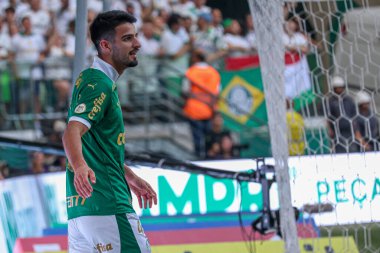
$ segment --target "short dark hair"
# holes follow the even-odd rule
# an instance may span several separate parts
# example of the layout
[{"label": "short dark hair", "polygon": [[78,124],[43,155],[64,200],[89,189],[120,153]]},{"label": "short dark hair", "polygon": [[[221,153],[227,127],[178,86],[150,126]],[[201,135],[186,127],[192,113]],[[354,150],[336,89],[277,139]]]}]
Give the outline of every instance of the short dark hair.
[{"label": "short dark hair", "polygon": [[90,26],[90,33],[91,39],[95,46],[98,52],[100,53],[100,48],[99,44],[102,39],[106,39],[110,41],[113,41],[115,34],[115,28],[120,25],[126,23],[136,23],[136,18],[130,14],[126,12],[119,10],[113,10],[98,14]]},{"label": "short dark hair", "polygon": [[167,24],[170,29],[173,25],[180,24],[181,15],[180,17],[180,15],[176,13],[172,13],[169,17],[167,21]]}]

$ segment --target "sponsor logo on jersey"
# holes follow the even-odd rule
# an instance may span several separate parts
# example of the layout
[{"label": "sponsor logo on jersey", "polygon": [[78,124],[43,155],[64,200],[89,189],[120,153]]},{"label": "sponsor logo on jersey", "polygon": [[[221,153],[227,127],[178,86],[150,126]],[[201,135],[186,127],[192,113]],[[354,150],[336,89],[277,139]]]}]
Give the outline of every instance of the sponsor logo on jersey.
[{"label": "sponsor logo on jersey", "polygon": [[96,245],[96,249],[99,253],[106,252],[113,250],[112,244],[111,243],[105,244],[99,243]]},{"label": "sponsor logo on jersey", "polygon": [[94,100],[93,105],[94,103],[94,106],[88,115],[89,120],[90,119],[93,119],[97,113],[101,111],[101,105],[103,104],[106,97],[106,94],[102,92],[100,96]]},{"label": "sponsor logo on jersey", "polygon": [[[66,198],[67,208],[70,208],[78,206],[78,205],[83,206],[85,204],[86,198],[83,198],[78,195],[72,195],[74,196],[70,196]],[[82,199],[81,200],[81,201],[78,200]]]},{"label": "sponsor logo on jersey", "polygon": [[81,73],[76,81],[75,85],[77,89],[79,87],[83,80],[82,77],[83,73]]},{"label": "sponsor logo on jersey", "polygon": [[93,88],[91,89],[95,90],[95,86],[98,84],[94,83],[96,84],[89,84],[86,86]]},{"label": "sponsor logo on jersey", "polygon": [[119,146],[125,144],[126,142],[126,136],[124,132],[119,134],[117,139],[117,143]]},{"label": "sponsor logo on jersey", "polygon": [[77,106],[76,107],[74,111],[74,112],[79,114],[85,112],[86,109],[86,105],[83,103],[82,103]]}]

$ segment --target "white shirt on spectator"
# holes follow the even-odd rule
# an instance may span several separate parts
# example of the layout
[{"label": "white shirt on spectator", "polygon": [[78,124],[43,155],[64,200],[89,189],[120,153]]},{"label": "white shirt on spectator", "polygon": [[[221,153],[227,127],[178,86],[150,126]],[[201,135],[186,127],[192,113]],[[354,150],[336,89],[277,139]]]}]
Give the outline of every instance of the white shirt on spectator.
[{"label": "white shirt on spectator", "polygon": [[37,80],[42,78],[42,71],[39,67],[32,70],[32,74],[30,68],[32,65],[37,63],[41,52],[46,48],[45,42],[42,35],[36,34],[28,35],[16,34],[11,41],[11,49],[15,54],[15,60],[17,65],[18,77],[25,79],[27,79],[31,77]]},{"label": "white shirt on spectator", "polygon": [[307,39],[302,33],[298,32],[297,32],[290,36],[290,35],[284,32],[283,35],[283,42],[285,46],[297,47],[298,46],[306,46],[308,45],[308,41]]},{"label": "white shirt on spectator", "polygon": [[[0,32],[0,57],[6,57],[8,56],[11,45],[11,40],[10,36],[6,33],[4,32]],[[3,59],[5,60],[0,60],[0,72],[3,70],[5,70],[7,66],[7,60]]]},{"label": "white shirt on spectator", "polygon": [[[164,10],[170,12],[172,11],[172,9],[168,0],[153,0],[154,8],[157,9]],[[141,4],[146,7],[150,6],[152,0],[140,0]]]},{"label": "white shirt on spectator", "polygon": [[103,1],[97,0],[88,0],[88,8],[92,10],[97,13],[99,13],[103,11]]},{"label": "white shirt on spectator", "polygon": [[257,49],[257,40],[256,36],[255,31],[249,31],[246,36],[246,38],[248,41],[251,47],[252,48]]},{"label": "white shirt on spectator", "polygon": [[[15,10],[15,17],[20,18],[26,13],[24,12],[27,12],[30,8],[29,4],[22,2],[21,3],[17,3]],[[21,21],[21,20],[22,19],[18,20]]]},{"label": "white shirt on spectator", "polygon": [[134,10],[133,13],[129,13],[131,14],[137,19],[135,23],[134,24],[136,29],[139,31],[142,25],[142,15],[141,17],[142,9],[141,4],[139,1],[133,0],[124,1],[122,0],[116,0],[111,3],[111,9],[114,10],[118,10],[127,11],[127,3],[130,4],[128,3],[132,4]]},{"label": "white shirt on spectator", "polygon": [[189,42],[189,37],[186,31],[182,28],[180,28],[180,29],[177,33],[173,33],[170,29],[167,29],[163,32],[161,40],[161,44],[163,48],[168,55],[173,55],[177,53],[183,46],[185,44]]},{"label": "white shirt on spectator", "polygon": [[193,34],[194,38],[194,42],[193,43],[195,48],[198,48],[208,53],[214,53],[219,50],[226,49],[227,49],[227,46],[223,38],[220,34],[214,27],[210,27],[205,31],[197,31]]},{"label": "white shirt on spectator", "polygon": [[[165,51],[167,56],[171,56],[177,53],[185,44],[189,42],[189,37],[186,31],[181,27],[177,33],[173,33],[170,29],[166,29],[163,33],[161,39],[161,46]],[[179,76],[183,75],[188,67],[188,54],[184,54],[184,55],[174,60],[172,59],[165,59],[162,68],[162,75],[167,77],[172,76]]]},{"label": "white shirt on spectator", "polygon": [[197,20],[199,15],[203,13],[210,13],[211,15],[211,8],[207,6],[203,5],[205,6],[201,6],[201,8],[197,8],[195,5],[191,10],[191,12],[194,13],[194,14],[196,18],[195,20]]},{"label": "white shirt on spectator", "polygon": [[184,3],[175,3],[177,4],[173,5],[172,10],[174,13],[177,13],[184,16],[189,16],[194,20],[198,19],[196,18],[198,17],[194,15],[196,14],[191,11],[196,7],[192,1],[188,1]]},{"label": "white shirt on spectator", "polygon": [[29,16],[32,24],[32,30],[34,34],[36,34],[45,35],[47,32],[51,24],[51,21],[49,13],[45,10],[41,9],[37,11],[29,10],[22,17]]},{"label": "white shirt on spectator", "polygon": [[68,54],[73,55],[75,54],[75,35],[71,33],[67,33],[65,36],[65,50]]},{"label": "white shirt on spectator", "polygon": [[60,4],[60,0],[41,0],[41,7],[48,11],[56,12],[59,8],[61,3]]},{"label": "white shirt on spectator", "polygon": [[59,34],[63,36],[64,36],[67,31],[68,27],[69,24],[71,20],[75,19],[75,14],[76,16],[75,10],[71,8],[68,9],[61,12],[58,9],[58,12],[56,14],[56,28]]},{"label": "white shirt on spectator", "polygon": [[141,47],[139,51],[141,55],[157,56],[160,48],[160,43],[157,39],[153,38],[146,38],[143,34],[139,36],[139,40],[141,45]]},{"label": "white shirt on spectator", "polygon": [[[246,38],[239,35],[236,35],[228,33],[226,34],[225,34],[223,38],[226,44],[230,46],[234,46],[241,47],[247,49],[247,52],[251,47],[249,42]],[[247,54],[239,50],[235,50],[237,51],[230,51],[229,56],[233,56],[234,57],[246,55]]]},{"label": "white shirt on spectator", "polygon": [[8,1],[0,1],[0,15],[3,15],[5,10],[9,5]]}]

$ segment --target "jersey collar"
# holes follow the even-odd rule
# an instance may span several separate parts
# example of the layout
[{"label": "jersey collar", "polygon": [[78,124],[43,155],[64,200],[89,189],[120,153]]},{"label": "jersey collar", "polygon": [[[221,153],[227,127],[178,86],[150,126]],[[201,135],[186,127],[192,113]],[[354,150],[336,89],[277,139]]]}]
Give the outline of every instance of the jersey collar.
[{"label": "jersey collar", "polygon": [[119,76],[118,72],[113,67],[113,66],[101,59],[97,56],[95,56],[94,59],[94,61],[92,65],[92,68],[97,69],[101,71],[107,75],[113,82],[116,82]]}]

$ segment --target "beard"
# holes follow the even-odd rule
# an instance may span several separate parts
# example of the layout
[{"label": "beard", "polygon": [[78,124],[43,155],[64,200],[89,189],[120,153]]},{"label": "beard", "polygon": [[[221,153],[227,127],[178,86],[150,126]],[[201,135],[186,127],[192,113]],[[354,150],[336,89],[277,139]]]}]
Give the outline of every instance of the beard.
[{"label": "beard", "polygon": [[138,65],[138,61],[137,59],[133,60],[129,60],[129,54],[127,55],[120,53],[120,51],[116,48],[113,55],[112,56],[113,60],[117,65],[122,66],[123,66],[125,70],[125,68],[134,67]]},{"label": "beard", "polygon": [[129,61],[129,64],[128,62],[127,67],[134,67],[138,65],[138,61],[136,60],[132,60],[134,61]]}]

